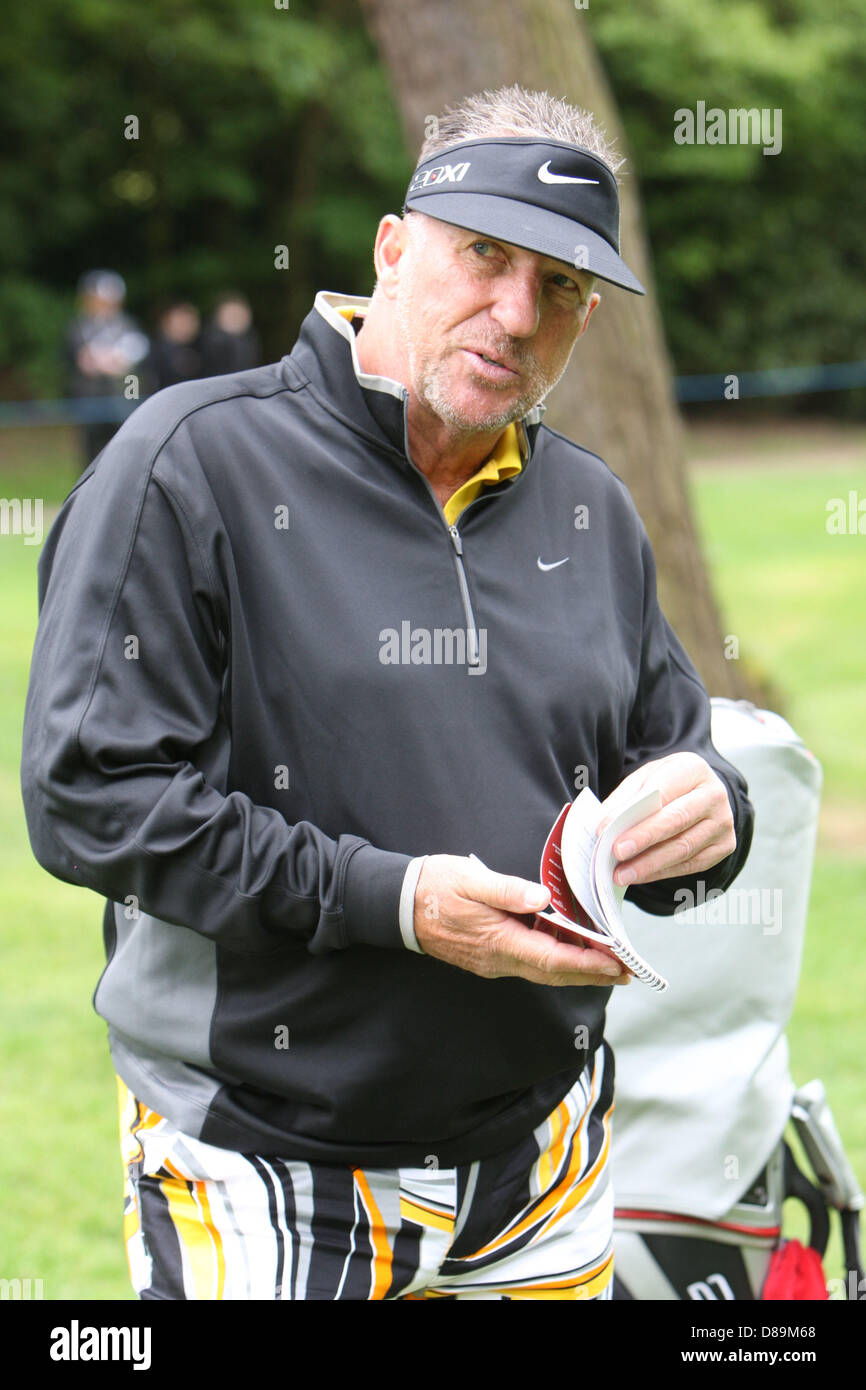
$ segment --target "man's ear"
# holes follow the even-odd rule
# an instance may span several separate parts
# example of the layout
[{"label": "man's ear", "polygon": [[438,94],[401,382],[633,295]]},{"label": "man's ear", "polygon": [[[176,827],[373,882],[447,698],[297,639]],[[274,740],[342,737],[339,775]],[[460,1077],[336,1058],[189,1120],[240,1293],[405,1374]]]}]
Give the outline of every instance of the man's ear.
[{"label": "man's ear", "polygon": [[377,283],[385,297],[391,298],[395,296],[399,279],[400,261],[406,246],[408,234],[405,222],[395,214],[388,214],[380,220],[374,247],[374,262],[377,278]]},{"label": "man's ear", "polygon": [[601,295],[597,292],[593,292],[591,295],[586,307],[586,313],[584,317],[582,325],[577,336],[579,337],[585,332],[592,314],[596,307],[601,301]]}]

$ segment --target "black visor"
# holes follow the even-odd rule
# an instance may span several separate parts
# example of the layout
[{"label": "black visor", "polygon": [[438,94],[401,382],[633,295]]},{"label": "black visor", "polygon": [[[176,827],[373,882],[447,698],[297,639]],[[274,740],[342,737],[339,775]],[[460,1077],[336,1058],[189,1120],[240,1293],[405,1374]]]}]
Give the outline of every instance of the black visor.
[{"label": "black visor", "polygon": [[410,181],[403,210],[418,210],[432,217],[556,259],[641,295],[646,291],[619,256],[619,201],[615,177],[600,158],[583,149],[563,142],[526,137],[499,137],[461,142],[419,164]]}]

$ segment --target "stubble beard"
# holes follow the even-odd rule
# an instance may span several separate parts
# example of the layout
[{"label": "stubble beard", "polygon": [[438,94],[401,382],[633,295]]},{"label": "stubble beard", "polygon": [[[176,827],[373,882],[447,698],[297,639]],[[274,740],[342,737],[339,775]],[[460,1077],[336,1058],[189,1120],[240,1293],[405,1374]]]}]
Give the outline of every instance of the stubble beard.
[{"label": "stubble beard", "polygon": [[[461,408],[450,395],[446,379],[452,353],[437,357],[426,358],[410,326],[416,322],[410,295],[398,305],[397,324],[407,357],[410,381],[417,396],[435,415],[464,434],[485,433],[504,428],[523,417],[546,397],[561,378],[567,362],[557,371],[545,373],[540,370],[528,346],[519,340],[481,345],[491,357],[504,357],[516,363],[521,372],[529,371],[526,386],[517,399],[497,410],[492,401],[489,413],[481,414]],[[492,393],[498,389],[489,383],[478,383]]]},{"label": "stubble beard", "polygon": [[[447,371],[447,360],[440,360],[421,365],[413,377],[417,394],[438,417],[465,433],[482,433],[504,428],[522,418],[552,390],[556,380],[544,381],[537,372],[520,396],[498,410],[492,401],[489,411],[483,414],[461,408],[450,396],[444,379]],[[497,387],[487,384],[481,387],[493,393]]]}]

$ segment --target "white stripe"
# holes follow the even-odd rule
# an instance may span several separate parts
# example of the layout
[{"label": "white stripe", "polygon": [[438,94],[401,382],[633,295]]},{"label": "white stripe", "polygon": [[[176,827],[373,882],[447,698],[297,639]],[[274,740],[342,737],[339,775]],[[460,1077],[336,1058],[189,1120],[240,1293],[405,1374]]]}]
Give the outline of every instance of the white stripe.
[{"label": "white stripe", "polygon": [[[278,1242],[274,1231],[274,1275],[269,1293],[264,1296],[272,1300],[279,1295],[280,1300],[286,1292],[291,1296],[290,1282],[295,1244],[295,1236],[288,1226],[284,1193],[280,1176],[271,1163],[263,1159],[259,1159],[270,1175],[276,1201],[278,1230],[283,1239],[282,1286],[277,1290],[276,1277],[279,1271],[278,1254]],[[270,1229],[274,1230],[272,1220]]]},{"label": "white stripe", "polygon": [[462,1231],[468,1218],[478,1182],[480,1163],[475,1161],[471,1166],[463,1201],[461,1208],[456,1218],[454,1230],[454,1241],[458,1238]]},{"label": "white stripe", "polygon": [[308,1163],[294,1160],[283,1160],[290,1171],[294,1190],[295,1204],[295,1223],[298,1240],[298,1266],[295,1298],[299,1300],[306,1300],[313,1242],[312,1223],[314,1208],[312,1167]]},{"label": "white stripe", "polygon": [[353,1183],[353,1200],[354,1220],[350,1236],[349,1249],[345,1258],[339,1284],[335,1296],[335,1301],[340,1299],[348,1272],[350,1261],[356,1249],[356,1234],[360,1220],[360,1195],[357,1183]]},{"label": "white stripe", "polygon": [[219,1225],[223,1239],[223,1249],[226,1268],[224,1298],[249,1300],[254,1297],[247,1242],[235,1215],[229,1192],[229,1185],[223,1180],[214,1180],[211,1202],[211,1212],[217,1222],[217,1212],[223,1212],[227,1228],[223,1231]]}]

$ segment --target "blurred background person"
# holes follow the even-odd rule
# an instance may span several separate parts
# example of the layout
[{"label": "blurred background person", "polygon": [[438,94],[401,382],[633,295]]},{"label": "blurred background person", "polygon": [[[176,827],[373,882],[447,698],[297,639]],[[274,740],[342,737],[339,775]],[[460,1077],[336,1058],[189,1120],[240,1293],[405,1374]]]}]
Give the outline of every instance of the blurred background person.
[{"label": "blurred background person", "polygon": [[230,293],[224,295],[218,300],[211,317],[203,331],[201,340],[202,375],[209,376],[238,372],[261,365],[261,343],[253,323],[251,306],[242,294]]},{"label": "blurred background person", "polygon": [[145,360],[149,351],[149,340],[136,321],[123,310],[127,290],[123,278],[113,270],[91,270],[80,277],[77,289],[77,313],[66,331],[65,352],[69,376],[67,393],[75,399],[94,400],[95,418],[83,420],[81,435],[85,466],[102,450],[118,429],[123,417],[120,413],[114,418],[101,418],[94,399],[114,397],[135,400],[143,393],[139,382],[132,384],[126,381]]},{"label": "blurred background person", "polygon": [[203,376],[201,350],[201,320],[199,310],[191,302],[179,301],[171,303],[160,313],[151,347],[149,366],[152,390],[156,390]]}]

